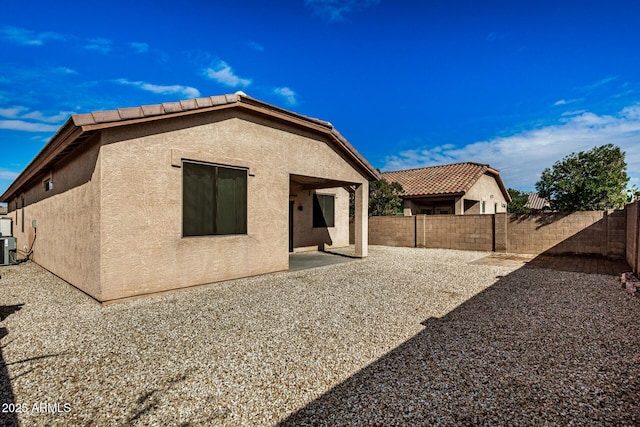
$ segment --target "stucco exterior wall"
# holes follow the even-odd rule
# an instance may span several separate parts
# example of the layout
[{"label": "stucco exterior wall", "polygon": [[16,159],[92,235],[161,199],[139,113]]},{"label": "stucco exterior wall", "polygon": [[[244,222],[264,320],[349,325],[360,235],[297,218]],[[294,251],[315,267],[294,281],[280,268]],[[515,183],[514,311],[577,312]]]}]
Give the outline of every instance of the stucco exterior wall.
[{"label": "stucco exterior wall", "polygon": [[[9,203],[10,211],[9,215],[13,220],[13,234],[16,235],[20,258],[24,256],[33,243],[32,260],[97,299],[102,299],[100,275],[100,146],[96,140],[88,142],[68,159],[37,179],[24,194],[25,204],[23,221],[22,202],[18,197],[18,211],[15,210],[15,201]],[[53,190],[45,191],[42,181],[49,177],[54,184]],[[36,229],[32,226],[36,220]]]},{"label": "stucco exterior wall", "polygon": [[[104,300],[108,300],[288,269],[288,215],[291,174],[360,183],[367,181],[352,166],[324,141],[306,131],[272,122],[255,114],[222,111],[104,130],[101,153],[102,211],[101,269]],[[248,205],[247,234],[230,236],[182,237],[182,170],[180,166],[183,159],[248,168]],[[345,243],[348,239],[348,218],[344,225]],[[335,236],[337,241],[342,241],[341,234]]]},{"label": "stucco exterior wall", "polygon": [[[497,182],[495,177],[489,174],[483,174],[476,182],[462,197],[459,195],[449,195],[433,196],[421,198],[405,198],[403,201],[403,209],[406,216],[421,214],[437,215],[444,214],[466,215],[475,214],[486,214],[503,213],[507,212],[507,202]],[[485,207],[484,213],[482,210],[482,205],[484,201]]]},{"label": "stucco exterior wall", "polygon": [[[486,202],[484,214],[502,213],[507,211],[507,202],[498,185],[495,178],[487,174],[483,174],[465,195],[464,199],[480,201],[479,206],[479,211],[473,213],[483,213],[481,210],[481,205],[483,201]],[[497,202],[497,210],[495,205]]]},{"label": "stucco exterior wall", "polygon": [[[294,201],[293,220],[293,243],[294,249],[325,249],[348,246],[349,242],[349,192],[342,188],[331,188],[312,190],[303,189],[298,185],[291,185],[290,200]],[[313,197],[314,193],[320,194],[331,195],[335,196],[335,227],[313,228]]]}]

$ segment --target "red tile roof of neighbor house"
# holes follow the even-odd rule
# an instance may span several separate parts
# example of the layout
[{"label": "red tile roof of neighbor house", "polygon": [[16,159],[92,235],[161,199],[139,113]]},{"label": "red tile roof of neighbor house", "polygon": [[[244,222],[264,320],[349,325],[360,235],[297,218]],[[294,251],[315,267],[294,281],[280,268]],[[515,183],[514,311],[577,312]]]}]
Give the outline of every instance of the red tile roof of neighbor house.
[{"label": "red tile roof of neighbor house", "polygon": [[248,96],[241,92],[234,94],[221,95],[166,103],[72,115],[24,170],[0,197],[0,201],[7,202],[18,193],[27,184],[36,178],[40,173],[70,152],[75,147],[85,141],[96,132],[107,128],[214,111],[232,108],[239,108],[245,111],[275,119],[328,136],[368,180],[380,179],[379,172],[328,122],[305,116],[271,105]]},{"label": "red tile roof of neighbor house", "polygon": [[485,174],[489,174],[495,178],[506,200],[510,202],[510,198],[497,169],[491,168],[489,165],[471,162],[460,163],[388,172],[383,172],[382,177],[390,182],[399,182],[403,188],[402,197],[421,197],[443,195],[463,195]]}]

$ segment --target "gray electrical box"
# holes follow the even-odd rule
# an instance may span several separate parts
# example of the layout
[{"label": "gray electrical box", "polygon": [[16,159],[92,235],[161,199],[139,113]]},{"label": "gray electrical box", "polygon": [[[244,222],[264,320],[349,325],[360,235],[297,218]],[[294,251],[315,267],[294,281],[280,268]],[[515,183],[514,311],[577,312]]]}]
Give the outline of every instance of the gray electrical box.
[{"label": "gray electrical box", "polygon": [[4,217],[6,218],[0,218],[0,237],[12,236],[12,219],[10,218]]},{"label": "gray electrical box", "polygon": [[15,237],[0,237],[0,266],[3,266],[15,264],[17,259],[17,246]]}]

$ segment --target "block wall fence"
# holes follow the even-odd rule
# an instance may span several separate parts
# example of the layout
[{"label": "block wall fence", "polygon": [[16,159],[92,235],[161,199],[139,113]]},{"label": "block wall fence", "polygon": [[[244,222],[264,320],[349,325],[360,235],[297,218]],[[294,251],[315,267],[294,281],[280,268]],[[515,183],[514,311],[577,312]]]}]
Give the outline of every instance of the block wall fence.
[{"label": "block wall fence", "polygon": [[636,202],[621,210],[557,213],[515,214],[501,213],[490,215],[447,215],[437,216],[417,215],[409,217],[369,217],[369,244],[376,245],[472,250],[530,254],[542,254],[561,255],[565,254],[601,256],[613,259],[626,259],[636,272],[639,264],[638,245],[640,228],[638,222],[640,213]]}]

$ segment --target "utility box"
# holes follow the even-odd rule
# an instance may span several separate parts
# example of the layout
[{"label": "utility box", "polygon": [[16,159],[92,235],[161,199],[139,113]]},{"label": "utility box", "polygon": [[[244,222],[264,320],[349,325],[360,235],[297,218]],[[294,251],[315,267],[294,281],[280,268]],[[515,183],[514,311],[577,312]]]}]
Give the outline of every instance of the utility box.
[{"label": "utility box", "polygon": [[17,246],[15,237],[0,237],[0,266],[3,266],[15,264],[17,260]]},{"label": "utility box", "polygon": [[12,236],[12,219],[10,218],[0,218],[0,237],[7,237]]}]

